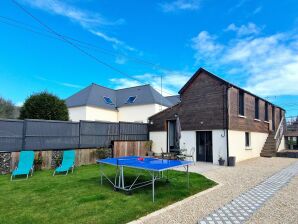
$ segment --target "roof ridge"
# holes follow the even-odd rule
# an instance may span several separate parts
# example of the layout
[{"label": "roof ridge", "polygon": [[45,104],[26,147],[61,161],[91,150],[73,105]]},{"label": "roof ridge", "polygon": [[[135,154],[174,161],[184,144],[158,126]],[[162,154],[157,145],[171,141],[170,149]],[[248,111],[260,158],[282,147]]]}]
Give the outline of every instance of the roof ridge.
[{"label": "roof ridge", "polygon": [[91,83],[91,86],[94,85],[104,88],[115,91],[117,90],[101,85],[100,85],[96,83]]},{"label": "roof ridge", "polygon": [[148,86],[152,87],[151,86],[150,84],[143,84],[145,85],[141,85],[128,87],[123,88],[115,89],[115,91],[127,89],[141,87]]}]

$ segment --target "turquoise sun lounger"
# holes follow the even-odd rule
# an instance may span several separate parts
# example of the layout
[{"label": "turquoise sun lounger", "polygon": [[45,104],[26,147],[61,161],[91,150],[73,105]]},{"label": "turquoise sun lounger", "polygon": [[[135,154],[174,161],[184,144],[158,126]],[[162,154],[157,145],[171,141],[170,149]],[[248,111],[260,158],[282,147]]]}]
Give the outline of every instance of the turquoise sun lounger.
[{"label": "turquoise sun lounger", "polygon": [[65,175],[67,175],[70,169],[71,169],[73,173],[73,171],[75,163],[75,151],[73,150],[67,150],[69,151],[64,151],[63,156],[62,164],[54,170],[53,176],[57,173],[67,172],[66,173]]},{"label": "turquoise sun lounger", "polygon": [[30,173],[31,171],[31,176],[32,176],[34,168],[34,152],[32,151],[21,151],[20,154],[20,156],[17,168],[13,171],[11,177],[11,181],[13,178],[14,177],[20,175],[25,175],[27,176],[27,180]]}]

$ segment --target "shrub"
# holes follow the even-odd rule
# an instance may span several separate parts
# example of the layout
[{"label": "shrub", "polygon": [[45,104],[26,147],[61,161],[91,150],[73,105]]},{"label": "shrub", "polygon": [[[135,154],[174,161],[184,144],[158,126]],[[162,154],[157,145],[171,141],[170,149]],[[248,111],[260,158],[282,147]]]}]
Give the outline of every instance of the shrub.
[{"label": "shrub", "polygon": [[33,119],[56,120],[60,120],[64,121],[69,120],[69,116],[67,107],[64,101],[60,99],[56,96],[52,94],[46,92],[42,92],[40,93],[34,94],[27,98],[24,104],[21,108],[20,113],[20,119]]}]

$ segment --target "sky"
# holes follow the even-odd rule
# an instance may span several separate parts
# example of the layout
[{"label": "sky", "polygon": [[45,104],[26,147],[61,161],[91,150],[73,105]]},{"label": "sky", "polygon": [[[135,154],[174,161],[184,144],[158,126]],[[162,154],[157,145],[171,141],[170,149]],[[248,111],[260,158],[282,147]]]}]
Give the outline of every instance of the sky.
[{"label": "sky", "polygon": [[160,92],[162,79],[162,91],[164,95],[176,94],[191,76],[201,67],[282,107],[287,110],[287,116],[294,116],[298,114],[298,2],[294,0],[279,1],[275,0],[227,0],[223,1],[213,0],[129,0],[125,1],[107,0],[2,0],[0,4],[0,96],[10,100],[17,105],[21,105],[30,94],[45,91],[51,92],[64,99],[93,83],[116,89],[145,84],[150,84]]}]

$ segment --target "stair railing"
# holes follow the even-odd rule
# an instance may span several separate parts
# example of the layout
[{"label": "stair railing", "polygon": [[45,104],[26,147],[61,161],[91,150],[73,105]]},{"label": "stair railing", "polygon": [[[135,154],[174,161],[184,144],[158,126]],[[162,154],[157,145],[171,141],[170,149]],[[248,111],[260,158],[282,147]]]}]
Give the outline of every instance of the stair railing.
[{"label": "stair railing", "polygon": [[276,150],[278,150],[278,148],[284,135],[285,127],[284,117],[283,116],[280,122],[277,130],[274,137],[276,144]]}]

